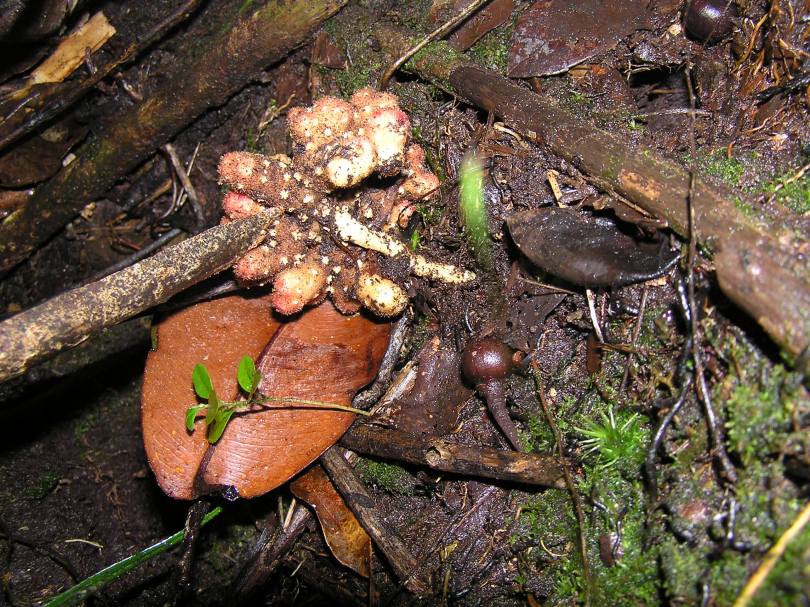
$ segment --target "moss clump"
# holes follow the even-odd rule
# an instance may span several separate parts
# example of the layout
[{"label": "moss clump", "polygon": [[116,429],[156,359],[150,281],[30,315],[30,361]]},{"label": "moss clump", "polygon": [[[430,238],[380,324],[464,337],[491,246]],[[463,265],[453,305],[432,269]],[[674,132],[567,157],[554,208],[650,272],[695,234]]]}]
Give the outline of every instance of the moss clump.
[{"label": "moss clump", "polygon": [[[594,504],[598,504],[586,518],[588,551],[593,580],[593,605],[648,605],[657,604],[660,591],[660,577],[657,558],[658,546],[654,544],[647,545],[646,528],[647,514],[646,509],[647,497],[638,472],[630,473],[617,467],[586,466],[584,481],[579,482],[581,494],[590,496]],[[616,542],[615,563],[611,567],[604,549],[600,550],[600,537]]]},{"label": "moss clump", "polygon": [[98,424],[102,416],[102,411],[99,409],[92,409],[83,413],[76,421],[74,427],[74,437],[78,440],[80,440]]},{"label": "moss clump", "polygon": [[373,85],[372,78],[382,70],[382,62],[372,60],[366,63],[357,62],[343,70],[333,71],[328,72],[333,75],[338,86],[343,96],[349,98],[353,93],[362,88]]},{"label": "moss clump", "polygon": [[365,483],[392,494],[399,495],[413,495],[416,483],[416,479],[406,470],[398,465],[365,458],[360,458],[355,469]]},{"label": "moss clump", "polygon": [[782,364],[774,364],[765,357],[744,337],[734,333],[718,334],[715,326],[709,323],[707,334],[723,359],[728,361],[729,369],[725,378],[714,387],[713,394],[715,401],[722,406],[726,414],[728,441],[731,451],[737,453],[745,466],[752,465],[767,456],[787,452],[800,447],[801,441],[800,433],[793,432],[793,421],[808,410],[806,390],[802,387],[800,375],[788,371]]},{"label": "moss clump", "polygon": [[[740,185],[746,167],[741,160],[733,157],[729,158],[726,154],[725,150],[716,150],[708,154],[698,154],[696,161],[698,172],[715,177],[727,185],[736,187]],[[688,165],[691,158],[685,157],[685,161]]]},{"label": "moss clump", "polygon": [[514,26],[512,22],[500,26],[489,32],[470,48],[468,52],[481,66],[497,71],[501,73],[505,73],[507,68],[509,51]]},{"label": "moss clump", "polygon": [[771,180],[764,185],[762,189],[765,194],[770,195],[774,195],[774,200],[787,207],[798,214],[805,214],[810,213],[810,172],[807,172],[803,177],[794,181],[788,182],[794,175],[788,174],[781,175]]},{"label": "moss clump", "polygon": [[733,202],[736,208],[740,211],[747,217],[756,219],[758,215],[756,208],[749,202],[742,199],[738,197],[734,197]]},{"label": "moss clump", "polygon": [[700,603],[701,593],[700,584],[704,577],[706,563],[704,554],[685,543],[679,542],[671,536],[665,539],[659,547],[659,552],[664,579],[663,584],[665,594],[671,604],[695,605]]}]

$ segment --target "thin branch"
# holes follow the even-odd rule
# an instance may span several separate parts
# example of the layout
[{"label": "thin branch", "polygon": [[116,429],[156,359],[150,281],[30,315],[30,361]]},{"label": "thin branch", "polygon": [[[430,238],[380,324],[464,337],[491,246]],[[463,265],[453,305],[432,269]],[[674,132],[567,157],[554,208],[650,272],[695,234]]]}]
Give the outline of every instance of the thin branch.
[{"label": "thin branch", "polygon": [[184,167],[174,147],[171,143],[166,143],[163,148],[170,160],[171,164],[183,187],[194,212],[198,229],[205,224],[205,218],[196,189],[190,179],[188,174],[198,151],[199,145],[195,151],[188,169]]},{"label": "thin branch", "polygon": [[5,345],[0,351],[0,382],[23,373],[31,365],[66,348],[74,346],[107,327],[114,325],[166,300],[176,293],[226,268],[263,238],[274,217],[269,211],[245,219],[218,226],[161,251],[154,256],[93,283],[66,292],[0,323],[0,343]]},{"label": "thin branch", "polygon": [[367,455],[425,466],[435,470],[473,477],[543,486],[564,487],[564,470],[568,465],[568,460],[555,456],[459,444],[439,438],[421,437],[399,430],[384,428],[368,423],[357,423],[341,439],[340,444],[354,451]]},{"label": "thin branch", "polygon": [[173,228],[139,250],[123,259],[107,267],[95,274],[83,284],[87,284],[92,283],[143,260],[181,234],[182,230],[178,228]]},{"label": "thin branch", "polygon": [[643,288],[635,326],[631,337],[631,341],[629,345],[634,349],[629,351],[627,356],[623,375],[618,392],[621,396],[626,387],[634,354],[635,347],[641,330],[648,296],[648,285],[645,284]]},{"label": "thin branch", "polygon": [[379,550],[383,553],[397,576],[411,592],[420,595],[430,595],[430,586],[420,578],[411,574],[418,569],[418,562],[400,537],[382,518],[379,511],[374,507],[374,501],[356,475],[354,471],[344,458],[342,448],[332,447],[321,456],[320,461],[338,491]]}]

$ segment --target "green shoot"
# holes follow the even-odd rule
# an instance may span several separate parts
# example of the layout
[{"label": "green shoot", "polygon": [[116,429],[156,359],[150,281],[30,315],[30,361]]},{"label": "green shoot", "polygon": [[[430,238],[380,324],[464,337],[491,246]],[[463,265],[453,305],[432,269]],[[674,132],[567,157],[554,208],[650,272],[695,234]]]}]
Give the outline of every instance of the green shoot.
[{"label": "green shoot", "polygon": [[474,155],[467,155],[462,162],[460,172],[460,213],[462,222],[465,228],[465,234],[469,245],[479,265],[485,273],[490,274],[494,272],[491,241],[487,221],[487,212],[483,192],[483,171],[479,159]]},{"label": "green shoot", "polygon": [[289,397],[271,397],[261,394],[258,389],[261,381],[261,374],[251,356],[244,356],[240,361],[237,371],[237,381],[240,388],[245,394],[246,399],[237,401],[223,401],[218,396],[206,367],[202,364],[196,364],[192,374],[192,381],[195,392],[200,399],[207,400],[207,403],[189,406],[185,414],[185,425],[188,432],[193,432],[197,417],[205,417],[206,437],[210,444],[215,444],[222,436],[230,420],[235,413],[246,413],[258,411],[268,408],[268,403],[281,403],[289,405],[293,408],[310,408],[342,411],[369,416],[368,412],[351,407],[333,403]]},{"label": "green shoot", "polygon": [[411,235],[410,240],[410,244],[411,250],[416,251],[419,247],[421,243],[421,236],[419,230],[414,230]]}]

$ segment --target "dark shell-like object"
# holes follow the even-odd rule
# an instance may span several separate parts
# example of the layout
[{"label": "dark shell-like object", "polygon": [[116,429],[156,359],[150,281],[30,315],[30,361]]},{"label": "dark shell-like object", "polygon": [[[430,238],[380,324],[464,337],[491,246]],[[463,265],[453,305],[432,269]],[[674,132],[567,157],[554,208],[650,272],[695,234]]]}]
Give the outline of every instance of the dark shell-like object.
[{"label": "dark shell-like object", "polygon": [[585,215],[573,209],[548,207],[515,213],[506,219],[512,238],[522,253],[533,263],[544,270],[573,284],[589,288],[620,286],[656,278],[668,272],[678,260],[678,254],[669,250],[662,239],[639,240],[626,233],[636,229],[628,224],[621,224],[609,218]]}]

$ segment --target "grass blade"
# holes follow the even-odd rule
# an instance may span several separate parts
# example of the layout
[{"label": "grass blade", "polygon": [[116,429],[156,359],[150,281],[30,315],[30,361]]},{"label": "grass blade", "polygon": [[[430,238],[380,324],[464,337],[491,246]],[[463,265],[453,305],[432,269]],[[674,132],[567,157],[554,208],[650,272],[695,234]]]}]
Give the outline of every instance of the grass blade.
[{"label": "grass blade", "polygon": [[[89,595],[100,590],[105,586],[131,571],[150,559],[174,547],[183,540],[185,532],[181,530],[159,542],[104,569],[83,580],[66,591],[56,596],[46,603],[44,607],[60,607],[76,605],[80,603]],[[206,524],[222,512],[222,507],[216,507],[203,518],[201,525]]]}]

